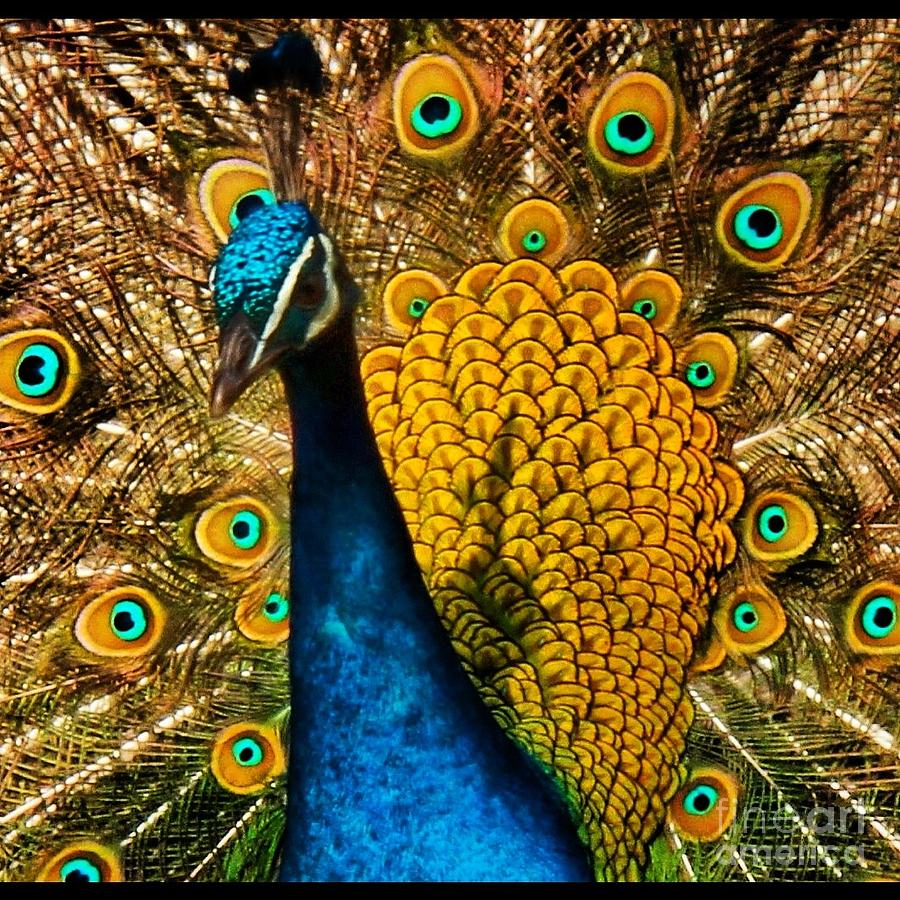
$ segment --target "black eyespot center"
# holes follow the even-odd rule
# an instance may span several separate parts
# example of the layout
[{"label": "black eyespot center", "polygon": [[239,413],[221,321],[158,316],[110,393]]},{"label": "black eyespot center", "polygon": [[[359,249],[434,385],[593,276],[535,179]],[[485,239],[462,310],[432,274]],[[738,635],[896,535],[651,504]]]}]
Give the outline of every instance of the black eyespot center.
[{"label": "black eyespot center", "polygon": [[765,238],[773,234],[779,225],[776,216],[770,209],[764,208],[760,208],[753,211],[748,218],[748,224],[760,238]]},{"label": "black eyespot center", "polygon": [[18,368],[19,377],[21,381],[30,386],[36,386],[40,385],[43,379],[42,370],[45,361],[36,355],[30,355],[23,359]]},{"label": "black eyespot center", "polygon": [[894,623],[895,615],[892,609],[886,605],[882,605],[876,609],[872,617],[875,625],[881,628],[888,628]]},{"label": "black eyespot center", "polygon": [[75,869],[66,874],[63,880],[68,883],[90,883],[90,878],[83,870]]},{"label": "black eyespot center", "polygon": [[693,805],[698,812],[703,813],[709,810],[712,806],[712,802],[709,796],[705,793],[699,792],[693,799]]},{"label": "black eyespot center", "polygon": [[783,517],[778,514],[772,514],[769,518],[768,523],[770,530],[775,533],[778,533],[782,531],[786,528],[786,523]]},{"label": "black eyespot center", "polygon": [[134,628],[136,624],[130,611],[124,610],[116,613],[113,617],[113,626],[119,631],[124,632],[128,632]]},{"label": "black eyespot center", "polygon": [[704,363],[699,363],[696,368],[695,372],[697,377],[701,380],[704,380],[708,378],[710,374],[710,370],[708,365]]},{"label": "black eyespot center", "polygon": [[238,220],[242,221],[254,210],[261,206],[265,205],[263,198],[255,193],[249,193],[239,199],[235,208],[235,215]]},{"label": "black eyespot center", "polygon": [[450,116],[451,111],[450,102],[446,97],[435,95],[427,98],[421,105],[420,110],[421,117],[427,124],[433,124],[444,121]]},{"label": "black eyespot center", "polygon": [[243,520],[239,520],[232,524],[232,535],[239,540],[248,538],[250,534],[250,528],[249,523]]},{"label": "black eyespot center", "polygon": [[641,117],[634,113],[626,113],[619,118],[616,124],[620,136],[632,142],[640,140],[645,134],[647,130],[646,123]]},{"label": "black eyespot center", "polygon": [[248,746],[244,746],[239,752],[239,757],[241,761],[250,763],[254,756],[254,752],[252,748]]}]

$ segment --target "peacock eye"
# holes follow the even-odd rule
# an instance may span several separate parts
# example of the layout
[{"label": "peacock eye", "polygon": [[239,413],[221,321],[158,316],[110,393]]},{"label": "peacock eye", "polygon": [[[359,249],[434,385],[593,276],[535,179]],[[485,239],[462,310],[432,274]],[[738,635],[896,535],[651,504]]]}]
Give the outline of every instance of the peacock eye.
[{"label": "peacock eye", "polygon": [[69,845],[53,854],[42,866],[36,875],[35,880],[45,882],[65,882],[73,884],[103,882],[119,882],[123,878],[120,858],[116,849],[88,840],[82,840]]},{"label": "peacock eye", "polygon": [[864,631],[869,637],[879,640],[889,636],[894,630],[897,620],[897,607],[895,601],[887,596],[877,596],[866,603],[861,612],[860,620]]},{"label": "peacock eye", "polygon": [[718,767],[707,767],[694,772],[690,779],[675,796],[669,808],[669,820],[682,837],[697,841],[710,841],[718,839],[731,825],[737,815],[738,781],[732,773]]},{"label": "peacock eye", "polygon": [[637,174],[649,172],[659,167],[669,153],[674,136],[676,113],[674,96],[666,83],[652,73],[636,71],[620,75],[610,84],[594,107],[589,121],[587,135],[589,150],[599,163],[616,174]]},{"label": "peacock eye", "polygon": [[418,319],[422,317],[430,304],[428,300],[418,295],[411,300],[407,308],[409,315],[413,318]]},{"label": "peacock eye", "polygon": [[686,795],[683,802],[684,809],[690,815],[705,815],[713,808],[718,801],[720,792],[710,785],[704,784],[699,784],[690,790]]},{"label": "peacock eye", "polygon": [[259,188],[242,193],[234,202],[229,213],[229,223],[232,229],[237,227],[251,212],[263,206],[276,204],[275,194],[269,188]]},{"label": "peacock eye", "polygon": [[694,390],[694,397],[698,405],[706,407],[715,406],[724,400],[735,379],[738,361],[737,349],[730,339],[723,334],[711,332],[699,335],[691,341],[681,354],[685,379]]},{"label": "peacock eye", "polygon": [[549,201],[539,198],[531,198],[516,204],[505,215],[500,225],[499,237],[507,258],[530,256],[549,264],[556,261],[566,248],[569,236],[569,227],[565,217],[559,207]]},{"label": "peacock eye", "polygon": [[750,181],[727,198],[719,210],[716,221],[716,231],[719,242],[730,256],[741,264],[760,270],[770,270],[783,265],[790,257],[797,245],[809,220],[812,206],[812,194],[805,180],[799,176],[788,172],[774,172]]},{"label": "peacock eye", "polygon": [[238,602],[235,612],[235,621],[242,634],[251,641],[272,644],[276,644],[287,640],[290,630],[290,623],[289,619],[290,605],[289,599],[280,590],[272,590],[270,585],[254,583],[243,595]]},{"label": "peacock eye", "polygon": [[716,374],[715,369],[712,364],[706,361],[694,361],[689,364],[685,372],[686,381],[694,387],[701,388],[707,388],[713,385],[716,380]]},{"label": "peacock eye", "polygon": [[621,286],[619,308],[623,310],[634,312],[652,322],[655,330],[666,331],[675,321],[681,306],[683,294],[680,284],[668,273],[656,270],[642,270],[631,277]]},{"label": "peacock eye", "polygon": [[770,543],[774,543],[782,539],[788,531],[788,515],[784,507],[779,504],[772,504],[762,509],[759,513],[757,519],[757,530],[764,540]]},{"label": "peacock eye", "polygon": [[717,632],[726,649],[733,655],[739,657],[757,654],[779,640],[786,630],[787,620],[782,606],[776,597],[760,585],[740,587],[731,598],[714,612],[714,621]]},{"label": "peacock eye", "polygon": [[247,159],[231,157],[216,161],[203,172],[197,187],[199,207],[203,217],[218,240],[225,243],[233,229],[255,209],[263,205],[273,205],[276,201],[267,171],[260,163]]},{"label": "peacock eye", "polygon": [[241,794],[252,794],[264,790],[270,780],[282,774],[285,769],[285,757],[279,736],[272,726],[248,722],[242,722],[228,726],[220,731],[213,742],[210,759],[212,773],[221,786],[232,793]]},{"label": "peacock eye", "polygon": [[117,601],[113,606],[110,613],[110,627],[114,635],[123,641],[132,642],[143,636],[147,632],[148,624],[146,612],[142,604],[133,600],[127,599]]},{"label": "peacock eye", "polygon": [[877,581],[866,586],[856,593],[846,609],[844,633],[849,646],[856,652],[869,655],[892,655],[900,653],[900,630],[897,626],[900,601],[900,585],[889,581]]},{"label": "peacock eye", "polygon": [[244,509],[238,512],[232,517],[229,527],[229,532],[234,545],[242,550],[252,549],[258,544],[262,534],[263,525],[260,516],[251,510]]},{"label": "peacock eye", "polygon": [[613,116],[608,120],[604,128],[604,137],[607,144],[613,152],[634,156],[644,152],[652,145],[655,136],[653,127],[648,118],[638,111],[624,111]]},{"label": "peacock eye", "polygon": [[38,414],[54,412],[63,407],[72,396],[80,378],[80,367],[77,354],[68,340],[61,335],[48,329],[36,328],[0,335],[0,402],[17,409]]},{"label": "peacock eye", "polygon": [[76,857],[61,865],[59,872],[61,882],[78,883],[101,882],[102,878],[100,868],[88,858],[82,857]]},{"label": "peacock eye", "polygon": [[734,228],[737,238],[751,250],[768,250],[777,245],[783,236],[783,229],[780,218],[775,210],[768,206],[757,204],[748,204],[739,209],[734,218]]},{"label": "peacock eye", "polygon": [[251,737],[245,737],[233,742],[231,750],[232,756],[237,764],[244,767],[257,766],[263,760],[264,752],[259,740]]},{"label": "peacock eye", "polygon": [[165,609],[156,597],[149,591],[136,586],[121,586],[104,592],[87,603],[77,617],[74,628],[75,637],[84,648],[96,656],[128,658],[146,654],[156,646],[163,633],[166,617]]},{"label": "peacock eye", "polygon": [[406,63],[395,76],[392,93],[392,110],[395,130],[401,147],[408,153],[424,161],[445,161],[464,152],[476,135],[480,125],[480,115],[474,87],[461,65],[450,56],[439,54],[423,54]]},{"label": "peacock eye", "polygon": [[268,597],[263,607],[263,614],[267,620],[273,623],[281,623],[287,618],[289,611],[289,602],[283,595],[277,592],[273,592]]},{"label": "peacock eye", "polygon": [[762,494],[750,504],[744,524],[744,543],[749,553],[757,559],[773,562],[792,559],[800,556],[812,547],[818,535],[818,524],[815,512],[810,504],[803,498],[790,493],[777,491]]},{"label": "peacock eye", "polygon": [[735,627],[742,633],[749,633],[758,627],[759,623],[759,616],[755,607],[751,602],[742,602],[735,607],[732,614],[732,621]]},{"label": "peacock eye", "polygon": [[434,301],[448,293],[447,287],[435,274],[423,269],[409,269],[398,273],[389,280],[382,293],[383,311],[388,324],[396,330],[408,334]]},{"label": "peacock eye", "polygon": [[271,555],[279,529],[279,523],[269,506],[251,497],[239,497],[216,504],[202,512],[197,519],[194,528],[194,535],[197,545],[206,556],[218,563],[239,568],[247,568],[265,560]]},{"label": "peacock eye", "polygon": [[444,93],[433,93],[428,95],[416,104],[411,114],[411,124],[414,130],[423,137],[433,139],[452,134],[459,126],[462,120],[462,105],[455,97]]},{"label": "peacock eye", "polygon": [[657,314],[657,305],[651,298],[645,298],[635,301],[632,305],[630,309],[649,321],[653,320]]}]

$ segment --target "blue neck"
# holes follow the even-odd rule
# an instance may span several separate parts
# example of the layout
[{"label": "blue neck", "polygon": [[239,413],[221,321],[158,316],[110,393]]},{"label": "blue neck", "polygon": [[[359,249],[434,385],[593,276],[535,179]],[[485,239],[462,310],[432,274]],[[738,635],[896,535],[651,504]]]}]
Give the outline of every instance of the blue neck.
[{"label": "blue neck", "polygon": [[294,427],[290,657],[292,698],[288,817],[281,864],[281,880],[591,880],[591,871],[572,824],[553,794],[549,781],[532,767],[494,723],[462,669],[437,618],[414,559],[406,529],[381,464],[366,414],[351,323],[347,320],[282,366]]}]

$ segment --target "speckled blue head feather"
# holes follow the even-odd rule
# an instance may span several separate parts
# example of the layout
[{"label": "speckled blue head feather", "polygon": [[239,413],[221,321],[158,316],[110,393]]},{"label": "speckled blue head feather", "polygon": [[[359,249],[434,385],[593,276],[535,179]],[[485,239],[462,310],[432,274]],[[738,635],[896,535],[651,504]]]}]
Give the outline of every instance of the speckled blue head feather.
[{"label": "speckled blue head feather", "polygon": [[320,234],[321,230],[316,220],[305,204],[298,202],[284,202],[276,205],[266,205],[253,210],[235,229],[220,253],[214,270],[213,287],[217,321],[221,326],[239,312],[245,313],[255,334],[260,337],[273,308],[279,290],[310,237]]}]

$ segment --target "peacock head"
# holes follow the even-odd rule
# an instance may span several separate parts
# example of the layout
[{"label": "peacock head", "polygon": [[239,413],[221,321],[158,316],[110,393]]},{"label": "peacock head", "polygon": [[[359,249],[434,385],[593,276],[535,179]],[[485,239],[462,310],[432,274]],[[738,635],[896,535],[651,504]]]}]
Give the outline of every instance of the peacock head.
[{"label": "peacock head", "polygon": [[306,205],[295,201],[259,205],[247,213],[233,230],[209,275],[220,333],[219,360],[212,384],[210,407],[212,416],[223,415],[254,380],[276,365],[283,365],[292,353],[300,352],[350,311],[355,303],[356,289],[339,254]]}]

